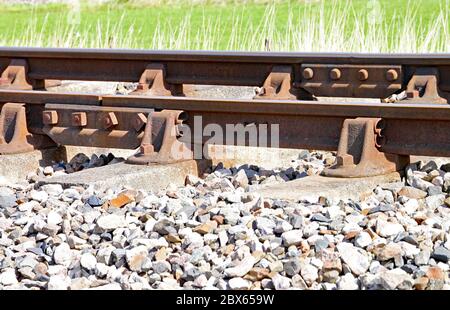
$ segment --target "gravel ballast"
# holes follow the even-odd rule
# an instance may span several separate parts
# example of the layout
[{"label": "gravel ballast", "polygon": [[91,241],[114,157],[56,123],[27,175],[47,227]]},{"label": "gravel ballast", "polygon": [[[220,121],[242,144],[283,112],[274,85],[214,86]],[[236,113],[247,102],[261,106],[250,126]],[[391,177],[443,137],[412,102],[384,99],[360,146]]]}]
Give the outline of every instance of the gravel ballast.
[{"label": "gravel ballast", "polygon": [[342,201],[332,204],[325,196],[317,201],[302,200],[295,202],[267,199],[250,190],[252,186],[269,183],[281,183],[319,173],[334,160],[333,154],[324,152],[302,152],[290,167],[269,170],[249,165],[228,169],[218,165],[202,178],[188,176],[184,187],[171,186],[157,193],[127,188],[112,188],[99,192],[88,186],[63,188],[60,184],[37,186],[35,178],[73,172],[79,169],[95,169],[95,161],[102,162],[101,166],[117,160],[110,156],[86,158],[81,155],[71,164],[59,163],[52,167],[44,167],[19,184],[11,184],[2,180],[0,187],[0,289],[220,289],[311,289],[315,290],[398,289],[448,289],[450,284],[448,278],[450,254],[450,173],[447,166],[438,167],[435,162],[415,163],[407,167],[403,186],[377,187],[365,201]]}]

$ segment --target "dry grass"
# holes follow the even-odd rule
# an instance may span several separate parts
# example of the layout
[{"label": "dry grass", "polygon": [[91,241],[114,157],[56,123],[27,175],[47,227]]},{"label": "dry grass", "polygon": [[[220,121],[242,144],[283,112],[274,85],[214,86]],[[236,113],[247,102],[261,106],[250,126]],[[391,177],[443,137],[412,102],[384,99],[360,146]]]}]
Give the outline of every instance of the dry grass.
[{"label": "dry grass", "polygon": [[[67,18],[62,18],[55,24],[31,19],[25,33],[19,33],[12,38],[5,39],[0,32],[0,45],[21,46],[119,48],[214,50],[219,49],[257,51],[269,50],[274,51],[298,51],[317,52],[340,51],[365,52],[450,52],[450,5],[446,5],[428,22],[421,22],[420,8],[411,4],[405,12],[397,12],[387,19],[382,12],[352,10],[346,1],[341,1],[329,8],[322,7],[319,14],[306,4],[301,10],[289,11],[283,28],[277,27],[276,18],[277,5],[268,5],[262,19],[256,24],[248,22],[238,11],[231,18],[231,22],[224,23],[215,17],[202,16],[202,25],[192,32],[192,16],[189,12],[182,18],[181,22],[174,25],[169,21],[159,20],[153,30],[151,39],[144,42],[140,39],[143,34],[143,27],[125,23],[126,11],[118,21],[99,22],[81,30],[77,24],[67,23]],[[219,44],[226,34],[228,39],[224,47]],[[159,0],[155,0],[153,5],[157,5]]]}]

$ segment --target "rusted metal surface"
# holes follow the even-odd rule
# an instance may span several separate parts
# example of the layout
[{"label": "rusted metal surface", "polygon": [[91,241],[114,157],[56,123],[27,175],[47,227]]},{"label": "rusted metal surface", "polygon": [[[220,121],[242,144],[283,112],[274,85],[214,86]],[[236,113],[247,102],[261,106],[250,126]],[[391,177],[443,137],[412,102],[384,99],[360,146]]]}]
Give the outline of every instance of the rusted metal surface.
[{"label": "rusted metal surface", "polygon": [[0,116],[0,154],[14,154],[28,152],[37,149],[46,148],[55,145],[47,136],[36,134],[31,134],[28,129],[27,119],[25,105],[16,103],[7,103],[2,106]]},{"label": "rusted metal surface", "polygon": [[2,72],[0,78],[0,87],[8,89],[24,89],[24,90],[33,88],[30,81],[28,79],[28,71],[29,69],[27,61],[24,59],[12,59],[9,64]]},{"label": "rusted metal surface", "polygon": [[[211,52],[189,52],[112,50],[30,49],[0,48],[0,72],[4,71],[15,58],[25,60],[28,66],[27,77],[29,81],[64,80],[139,82],[144,90],[152,84],[163,86],[156,93],[166,90],[174,94],[182,95],[181,89],[183,84],[193,84],[255,86],[265,88],[274,81],[276,85],[280,85],[279,73],[290,73],[290,85],[283,84],[283,91],[278,97],[287,93],[284,89],[290,88],[289,93],[294,94],[297,99],[310,99],[306,90],[317,96],[324,94],[335,97],[342,96],[361,96],[369,98],[383,98],[400,89],[405,90],[417,70],[423,67],[433,68],[439,72],[438,90],[441,97],[448,101],[450,97],[450,55],[393,55],[341,54],[255,53]],[[307,71],[314,71],[309,81]],[[281,81],[286,81],[286,77],[282,76]]]},{"label": "rusted metal surface", "polygon": [[171,84],[167,82],[166,77],[167,73],[165,65],[160,63],[154,63],[149,65],[148,65],[140,77],[139,82],[137,89],[134,93],[141,94],[159,96],[182,95],[182,85],[178,84]]},{"label": "rusted metal surface", "polygon": [[45,109],[42,113],[43,125],[43,132],[59,145],[72,145],[96,147],[105,147],[131,149],[136,149],[140,145],[143,138],[143,129],[135,130],[134,117],[140,113],[147,115],[152,115],[154,109],[119,108],[95,106],[77,105],[45,104]]},{"label": "rusted metal surface", "polygon": [[274,66],[272,70],[269,74],[264,82],[262,87],[259,93],[254,97],[257,99],[296,99],[297,95],[295,94],[296,90],[294,90],[292,81],[293,75],[293,68],[290,66]]},{"label": "rusted metal surface", "polygon": [[[95,101],[88,95],[85,102],[90,106],[100,105],[106,109],[122,108],[126,107],[135,108],[137,112],[146,109],[163,109],[184,110],[188,117],[186,124],[191,124],[195,116],[202,116],[204,126],[210,123],[229,124],[257,123],[280,124],[280,147],[291,147],[333,150],[337,150],[340,133],[344,119],[360,117],[381,118],[386,122],[385,133],[387,140],[381,149],[386,150],[396,149],[390,153],[418,155],[450,156],[450,137],[445,133],[450,132],[450,105],[420,104],[388,104],[384,103],[376,104],[361,103],[292,101],[282,100],[241,100],[164,97],[124,96],[104,96]],[[57,106],[63,107],[72,100],[80,100],[71,94],[52,94],[43,92],[7,91],[0,91],[0,102],[11,96],[21,102],[28,102],[30,110],[40,108],[43,97],[48,96],[49,100]],[[33,132],[38,129],[39,125],[30,127]]]},{"label": "rusted metal surface", "polygon": [[385,153],[378,149],[385,144],[386,138],[383,131],[384,131],[386,124],[382,119],[376,118],[357,118],[355,119],[347,119],[344,121],[340,137],[336,159],[336,163],[331,167],[324,170],[323,174],[327,176],[340,177],[352,177],[375,176],[397,171],[404,168],[409,162],[409,156]]},{"label": "rusted metal surface", "polygon": [[[0,103],[3,107],[0,119],[3,129],[0,153],[13,153],[51,145],[34,139],[60,144],[120,148],[139,148],[139,152],[127,161],[136,164],[164,163],[192,158],[196,148],[208,142],[208,136],[196,137],[213,123],[225,132],[227,125],[242,125],[243,131],[254,131],[271,136],[275,124],[280,132],[276,147],[330,150],[338,152],[336,164],[325,172],[329,176],[354,177],[381,174],[400,169],[408,162],[408,155],[450,156],[450,106],[446,104],[450,98],[450,55],[387,55],[337,54],[258,53],[178,52],[159,52],[112,50],[78,50],[22,49],[0,48]],[[129,95],[105,95],[54,93],[44,91],[51,81],[56,80],[110,81],[138,83],[137,90]],[[184,86],[193,84],[252,86],[260,90],[252,100],[214,99],[185,97]],[[387,103],[371,103],[321,102],[318,97],[333,97],[377,98]],[[224,144],[247,145],[253,143],[246,135],[244,140],[224,141]],[[188,135],[182,128],[191,128]]]},{"label": "rusted metal surface", "polygon": [[191,146],[182,142],[177,138],[180,138],[182,134],[179,128],[180,128],[183,123],[185,116],[183,111],[167,110],[162,110],[164,111],[154,113],[151,118],[148,118],[145,128],[144,133],[140,147],[139,152],[127,159],[128,163],[136,164],[169,163],[193,158],[193,152]]},{"label": "rusted metal surface", "polygon": [[302,64],[301,69],[303,79],[299,86],[316,96],[332,97],[385,98],[402,89],[403,76],[402,71],[402,67],[398,65],[349,65],[327,64]]},{"label": "rusted metal surface", "polygon": [[5,68],[1,70],[0,81],[0,89],[13,89],[20,90],[41,89],[45,89],[49,87],[57,86],[61,84],[61,81],[49,79],[30,79],[29,74],[29,67],[27,59],[18,59],[12,58],[10,62]]}]

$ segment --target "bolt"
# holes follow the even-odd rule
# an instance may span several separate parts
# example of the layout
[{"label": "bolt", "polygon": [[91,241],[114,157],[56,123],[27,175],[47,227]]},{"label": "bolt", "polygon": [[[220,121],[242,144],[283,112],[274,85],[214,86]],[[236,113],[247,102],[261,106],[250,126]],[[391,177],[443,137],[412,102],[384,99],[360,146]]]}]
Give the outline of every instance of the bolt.
[{"label": "bolt", "polygon": [[108,129],[118,124],[118,121],[116,116],[114,112],[109,112],[105,114],[103,118],[103,125],[104,129]]},{"label": "bolt", "polygon": [[342,155],[338,155],[336,158],[336,162],[338,166],[350,166],[354,164],[354,159],[352,155],[348,154],[344,154]]},{"label": "bolt", "polygon": [[133,126],[136,131],[140,131],[142,128],[147,122],[147,117],[142,113],[138,113],[134,119],[133,120]]},{"label": "bolt", "polygon": [[339,69],[335,68],[331,70],[329,75],[332,80],[337,80],[341,78],[341,71]]},{"label": "bolt", "polygon": [[392,69],[391,69],[386,72],[386,78],[387,80],[392,82],[398,79],[398,72],[396,70]]},{"label": "bolt", "polygon": [[313,69],[309,68],[305,68],[303,71],[303,77],[308,80],[313,78],[314,74],[314,73]]},{"label": "bolt", "polygon": [[407,91],[406,94],[407,98],[410,99],[419,98],[420,94],[418,90],[414,90],[410,91]]},{"label": "bolt", "polygon": [[87,116],[85,112],[73,112],[71,116],[71,120],[72,126],[77,127],[83,127],[87,125]]},{"label": "bolt", "polygon": [[366,69],[362,69],[358,71],[358,77],[360,81],[364,81],[368,79],[369,75],[368,71]]},{"label": "bolt", "polygon": [[145,143],[145,144],[143,143],[140,147],[140,153],[144,155],[149,155],[153,153],[154,152],[154,148],[153,145]]},{"label": "bolt", "polygon": [[47,111],[43,111],[43,123],[46,125],[53,125],[57,124],[58,120],[58,116],[57,111],[51,110]]}]

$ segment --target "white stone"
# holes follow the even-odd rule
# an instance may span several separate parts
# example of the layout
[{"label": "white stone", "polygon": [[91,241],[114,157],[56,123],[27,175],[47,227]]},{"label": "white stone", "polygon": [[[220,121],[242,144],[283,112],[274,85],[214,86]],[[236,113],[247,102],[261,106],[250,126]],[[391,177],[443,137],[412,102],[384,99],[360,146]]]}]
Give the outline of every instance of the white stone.
[{"label": "white stone", "polygon": [[62,243],[55,248],[53,256],[55,263],[63,266],[68,267],[72,261],[73,255],[72,251],[67,243]]},{"label": "white stone", "polygon": [[50,277],[47,288],[49,290],[67,290],[71,284],[71,281],[69,277],[61,275],[55,275]]},{"label": "white stone", "polygon": [[43,170],[44,175],[48,176],[53,174],[54,171],[52,167],[50,166],[46,166]]},{"label": "white stone", "polygon": [[372,243],[372,239],[369,233],[362,231],[356,236],[355,240],[355,244],[357,247],[364,248],[368,246]]},{"label": "white stone", "polygon": [[201,288],[205,287],[208,283],[208,280],[204,274],[199,275],[194,281],[193,285],[197,287]]},{"label": "white stone", "polygon": [[18,281],[15,272],[16,271],[12,268],[6,268],[0,275],[0,283],[5,286],[18,284]]},{"label": "white stone", "polygon": [[428,189],[426,188],[433,186],[433,184],[422,179],[418,177],[414,176],[412,182],[411,181],[411,186],[418,188],[425,191]]},{"label": "white stone", "polygon": [[370,265],[369,259],[363,250],[360,249],[353,246],[352,244],[343,242],[345,243],[339,243],[337,246],[338,251],[343,261],[348,265],[352,272],[356,275],[360,275],[366,272]]},{"label": "white stone", "polygon": [[378,221],[377,219],[377,224],[376,229],[378,234],[383,237],[389,237],[397,235],[397,234],[405,231],[404,227],[401,224],[388,222],[384,220],[379,219]]},{"label": "white stone", "polygon": [[43,190],[50,196],[54,196],[56,197],[63,193],[63,189],[61,185],[59,184],[46,184],[48,185],[44,185],[40,188]]},{"label": "white stone", "polygon": [[236,266],[229,268],[225,269],[224,274],[228,277],[241,277],[248,273],[253,267],[256,262],[256,259],[251,255],[247,255],[244,259],[239,262]]},{"label": "white stone", "polygon": [[315,267],[311,265],[306,265],[302,267],[300,273],[305,282],[310,286],[311,286],[313,282],[317,280],[318,276],[318,269]]},{"label": "white stone", "polygon": [[109,270],[109,266],[103,263],[97,263],[95,266],[95,273],[97,277],[102,278],[104,277],[108,274]]},{"label": "white stone", "polygon": [[351,273],[347,273],[338,280],[337,285],[338,290],[358,290],[359,288],[357,280]]},{"label": "white stone", "polygon": [[403,242],[399,242],[404,253],[404,256],[408,258],[414,258],[414,256],[420,253],[420,249],[413,245],[409,243],[405,242],[401,241]]},{"label": "white stone", "polygon": [[63,220],[61,216],[60,216],[58,212],[54,211],[50,211],[47,216],[47,223],[52,225],[56,225],[60,224]]},{"label": "white stone", "polygon": [[228,241],[228,236],[226,231],[224,230],[223,230],[218,233],[220,245],[222,247],[226,245]]},{"label": "white stone", "polygon": [[97,261],[94,255],[90,253],[84,253],[81,257],[80,262],[81,266],[86,269],[90,271],[95,269],[97,262]]},{"label": "white stone", "polygon": [[419,202],[415,199],[410,199],[405,203],[403,205],[402,210],[403,210],[409,215],[415,214],[414,213],[419,207]]},{"label": "white stone", "polygon": [[273,234],[273,231],[276,226],[275,222],[267,218],[263,217],[260,217],[255,220],[255,222],[256,228],[260,230],[263,235],[269,235]]},{"label": "white stone", "polygon": [[291,282],[289,278],[279,275],[281,274],[276,274],[276,275],[272,277],[272,282],[276,290],[284,290],[288,289],[291,285]]},{"label": "white stone", "polygon": [[301,230],[293,230],[285,232],[281,235],[281,236],[285,245],[288,246],[295,245],[299,245],[303,239],[303,235]]},{"label": "white stone", "polygon": [[379,282],[382,287],[389,290],[393,290],[395,289],[400,285],[406,282],[407,283],[409,282],[412,287],[412,280],[411,276],[407,274],[403,269],[397,268],[398,269],[388,270],[381,273],[380,272]]},{"label": "white stone", "polygon": [[204,246],[204,242],[203,238],[199,233],[193,232],[185,236],[184,241],[183,239],[183,244],[188,246],[191,249],[198,248]]},{"label": "white stone", "polygon": [[102,216],[97,220],[97,224],[100,229],[104,231],[111,231],[121,227],[125,227],[126,223],[125,219],[121,216],[114,214],[107,214],[109,215]]},{"label": "white stone", "polygon": [[144,230],[147,232],[152,232],[155,224],[156,224],[157,221],[155,219],[151,218],[150,218],[146,221]]},{"label": "white stone", "polygon": [[47,201],[48,197],[48,195],[45,191],[41,191],[33,190],[30,193],[30,198],[39,202],[43,202]]},{"label": "white stone", "polygon": [[425,198],[425,202],[428,207],[432,209],[435,209],[444,204],[445,198],[445,194],[441,194],[437,195],[429,196]]},{"label": "white stone", "polygon": [[239,277],[235,277],[235,278],[230,279],[228,283],[229,287],[233,290],[248,290],[251,286],[252,283],[250,281],[243,279]]}]

